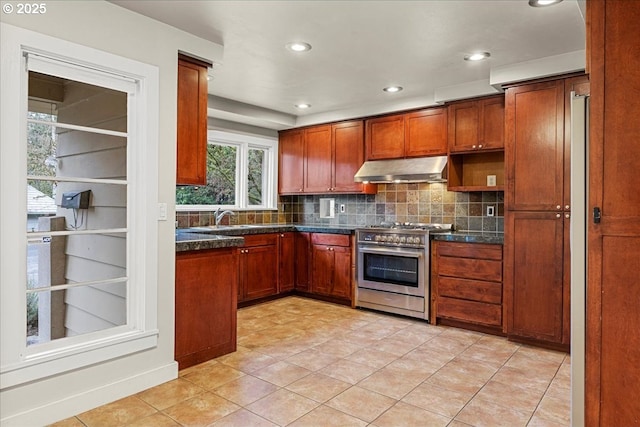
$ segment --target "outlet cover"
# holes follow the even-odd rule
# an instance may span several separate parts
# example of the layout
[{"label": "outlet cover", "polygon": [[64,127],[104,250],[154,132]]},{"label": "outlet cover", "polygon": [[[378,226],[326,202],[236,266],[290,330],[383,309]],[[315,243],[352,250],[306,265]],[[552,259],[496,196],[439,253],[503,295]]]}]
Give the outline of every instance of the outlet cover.
[{"label": "outlet cover", "polygon": [[487,215],[489,217],[493,217],[495,212],[495,206],[487,206],[486,216]]}]

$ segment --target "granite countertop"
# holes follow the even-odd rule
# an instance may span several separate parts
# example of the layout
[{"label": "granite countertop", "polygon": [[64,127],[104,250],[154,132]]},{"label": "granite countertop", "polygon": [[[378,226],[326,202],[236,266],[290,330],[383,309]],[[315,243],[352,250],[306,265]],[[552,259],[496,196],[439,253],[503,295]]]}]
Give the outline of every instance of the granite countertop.
[{"label": "granite countertop", "polygon": [[179,229],[176,230],[176,252],[243,246],[244,242],[242,236],[254,234],[275,233],[298,231],[303,232],[342,234],[353,234],[357,226],[310,225],[286,224],[266,224],[261,225],[222,226],[216,227],[195,227]]},{"label": "granite countertop", "polygon": [[500,232],[488,232],[466,231],[454,231],[456,232],[442,233],[436,233],[430,234],[431,240],[461,242],[497,244],[504,244],[504,233]]}]

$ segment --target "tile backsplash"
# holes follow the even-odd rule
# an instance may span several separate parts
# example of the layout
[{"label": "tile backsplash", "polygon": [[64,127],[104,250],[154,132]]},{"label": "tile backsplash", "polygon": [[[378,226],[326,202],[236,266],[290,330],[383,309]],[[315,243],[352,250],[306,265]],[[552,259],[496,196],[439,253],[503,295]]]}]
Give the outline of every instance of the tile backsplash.
[{"label": "tile backsplash", "polygon": [[[359,226],[379,224],[383,221],[444,223],[453,223],[457,230],[504,232],[504,193],[496,191],[474,192],[450,192],[446,190],[446,184],[436,183],[419,183],[415,184],[378,184],[378,193],[374,195],[314,195],[280,196],[277,211],[241,211],[230,217],[225,217],[223,223],[238,224],[257,224],[296,223],[314,225],[355,225]],[[206,226],[214,223],[213,212],[177,212],[178,227]],[[335,218],[320,218],[320,202],[321,198],[335,198]],[[494,216],[487,216],[488,206],[493,206]]]}]

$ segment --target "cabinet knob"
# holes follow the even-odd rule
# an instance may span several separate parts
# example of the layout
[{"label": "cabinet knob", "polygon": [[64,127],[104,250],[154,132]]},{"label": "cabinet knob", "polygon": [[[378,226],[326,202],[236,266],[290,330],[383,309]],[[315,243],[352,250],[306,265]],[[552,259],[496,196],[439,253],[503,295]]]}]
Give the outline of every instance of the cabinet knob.
[{"label": "cabinet knob", "polygon": [[284,237],[284,234],[280,234],[280,237]]},{"label": "cabinet knob", "polygon": [[556,218],[560,218],[561,216],[560,212],[559,214],[558,212],[556,215]]},{"label": "cabinet knob", "polygon": [[565,205],[565,210],[570,210],[570,205],[566,204],[568,205]]},{"label": "cabinet knob", "polygon": [[557,205],[556,208],[557,210],[561,210],[562,208],[562,206],[561,205]]},{"label": "cabinet knob", "polygon": [[482,148],[483,146],[481,143],[478,147],[478,148]]},{"label": "cabinet knob", "polygon": [[328,189],[327,187],[327,191],[331,191],[331,190],[330,186]]},{"label": "cabinet knob", "polygon": [[570,218],[570,214],[568,213],[566,213],[565,216],[565,218]]},{"label": "cabinet knob", "polygon": [[475,149],[476,149],[476,145],[473,145],[472,148]]}]

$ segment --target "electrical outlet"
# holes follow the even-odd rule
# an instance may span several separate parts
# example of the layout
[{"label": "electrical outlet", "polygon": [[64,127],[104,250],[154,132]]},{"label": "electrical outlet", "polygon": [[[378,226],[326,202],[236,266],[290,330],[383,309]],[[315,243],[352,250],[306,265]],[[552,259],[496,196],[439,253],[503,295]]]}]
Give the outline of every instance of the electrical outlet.
[{"label": "electrical outlet", "polygon": [[345,213],[346,209],[346,208],[344,204],[341,204],[340,207],[340,213]]},{"label": "electrical outlet", "polygon": [[489,217],[493,217],[494,215],[495,210],[495,206],[487,206],[486,215]]}]

